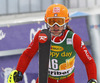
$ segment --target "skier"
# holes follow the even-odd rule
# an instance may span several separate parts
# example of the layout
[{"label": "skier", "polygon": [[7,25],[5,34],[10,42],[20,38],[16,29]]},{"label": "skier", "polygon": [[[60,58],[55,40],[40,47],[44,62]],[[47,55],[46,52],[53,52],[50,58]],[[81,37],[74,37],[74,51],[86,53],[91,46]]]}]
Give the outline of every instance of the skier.
[{"label": "skier", "polygon": [[[88,78],[88,82],[86,83],[97,83],[97,74],[96,65],[93,58],[92,57],[84,44],[84,43],[80,37],[75,33],[73,31],[68,25],[68,23],[70,19],[69,15],[68,10],[64,5],[58,4],[54,4],[50,6],[49,6],[46,11],[45,18],[45,22],[47,25],[47,27],[51,33],[51,41],[50,58],[49,62],[48,77],[48,83],[75,83],[74,76],[74,67],[76,52],[84,64],[86,68]],[[28,47],[23,53],[20,57],[16,70],[18,71],[18,74],[16,74],[16,82],[21,81],[22,79],[23,74],[27,68],[31,60],[38,50],[39,45],[39,41],[42,41],[40,40],[39,39],[39,35],[41,31],[40,29],[36,34],[33,40],[29,45]],[[38,79],[37,78],[37,83],[38,83]],[[43,39],[42,37],[41,39]]]}]

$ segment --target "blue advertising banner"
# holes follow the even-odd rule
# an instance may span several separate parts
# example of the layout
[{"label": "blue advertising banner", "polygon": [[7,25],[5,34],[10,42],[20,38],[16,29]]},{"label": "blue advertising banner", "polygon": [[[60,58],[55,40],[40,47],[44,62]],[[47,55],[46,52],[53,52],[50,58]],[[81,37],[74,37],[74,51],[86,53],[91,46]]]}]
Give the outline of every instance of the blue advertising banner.
[{"label": "blue advertising banner", "polygon": [[[34,36],[34,35],[38,30],[42,28],[46,28],[46,26],[44,22],[39,22],[41,23],[35,22],[33,23],[23,24],[11,26],[4,27],[0,27],[0,51],[16,49],[26,48],[27,47]],[[87,32],[86,18],[84,17],[80,17],[82,18],[72,18],[72,19],[69,23],[70,26],[74,31],[76,33],[84,40],[82,41],[89,41],[88,30]]]},{"label": "blue advertising banner", "polygon": [[[4,27],[0,27],[0,51],[17,49],[26,48],[30,42],[30,34],[33,30],[34,30],[33,34],[35,32],[36,33],[39,28],[40,30],[40,26],[41,28],[44,24],[44,22],[41,22],[40,24],[36,22],[34,23],[23,24],[17,25]],[[31,30],[32,28],[32,31]]]},{"label": "blue advertising banner", "polygon": [[[32,40],[33,39],[36,32],[40,29],[46,28],[46,26],[44,22],[33,22],[35,23],[31,23],[15,25],[4,27],[0,27],[0,51],[11,50],[15,49],[19,49],[26,48]],[[8,73],[6,73],[7,71],[12,69],[17,66],[18,61],[21,54],[19,55],[10,56],[0,57],[0,83],[7,83],[7,81]],[[69,23],[70,27],[74,30],[75,33],[79,35],[82,39],[84,41],[89,41],[88,31],[87,30],[86,17],[82,17],[78,18],[72,18],[72,19]],[[24,78],[22,82],[19,83],[35,83],[35,81],[38,76],[38,53],[37,53],[30,63],[26,71],[25,72]],[[87,74],[85,68],[85,67],[82,62],[79,58],[77,54],[76,58],[75,67],[75,79],[76,83],[87,83]],[[88,49],[91,54],[91,51],[90,46],[87,46]]]},{"label": "blue advertising banner", "polygon": [[87,41],[89,41],[89,36],[88,32],[87,25],[86,17],[80,17],[76,18],[72,18],[71,22],[70,20],[69,22],[69,26],[73,29],[75,33],[79,35],[84,42]]}]

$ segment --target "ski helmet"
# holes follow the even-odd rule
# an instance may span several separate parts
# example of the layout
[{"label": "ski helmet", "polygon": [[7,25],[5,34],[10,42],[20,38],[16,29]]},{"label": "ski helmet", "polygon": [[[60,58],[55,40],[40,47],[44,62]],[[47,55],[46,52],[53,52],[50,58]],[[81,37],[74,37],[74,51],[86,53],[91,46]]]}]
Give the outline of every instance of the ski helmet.
[{"label": "ski helmet", "polygon": [[62,26],[68,23],[70,18],[69,15],[68,10],[64,5],[60,4],[54,4],[50,6],[49,6],[46,11],[45,16],[45,22],[46,22],[48,26],[54,26],[56,24],[60,26]]}]

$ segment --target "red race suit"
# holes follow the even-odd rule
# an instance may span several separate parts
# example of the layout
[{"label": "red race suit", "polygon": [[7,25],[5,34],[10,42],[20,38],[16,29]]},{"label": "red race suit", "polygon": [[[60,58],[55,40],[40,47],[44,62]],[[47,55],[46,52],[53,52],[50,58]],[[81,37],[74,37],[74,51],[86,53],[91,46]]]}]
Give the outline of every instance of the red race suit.
[{"label": "red race suit", "polygon": [[[92,57],[84,44],[82,44],[82,39],[78,36],[80,35],[74,34],[73,39],[73,47],[76,52],[80,58],[81,60],[84,64],[86,68],[88,79],[88,80],[92,79],[96,79],[97,81],[97,74],[96,65],[94,59]],[[39,48],[39,40],[38,36],[39,38],[39,34],[41,31],[40,29],[36,34],[33,40],[29,45],[25,51],[24,51],[20,57],[19,61],[18,62],[16,70],[20,71],[20,72],[24,73],[28,66],[31,60],[35,55],[37,52]],[[67,80],[67,83],[75,83],[74,78],[74,72],[72,75],[67,78],[61,80],[60,79],[58,83],[66,83]],[[57,37],[53,36],[52,35],[52,40],[55,42],[60,42],[62,39],[63,41],[63,39],[68,31],[69,30],[65,30],[65,31],[62,36]],[[48,78],[48,83],[57,83],[58,80],[53,80],[55,79]]]}]

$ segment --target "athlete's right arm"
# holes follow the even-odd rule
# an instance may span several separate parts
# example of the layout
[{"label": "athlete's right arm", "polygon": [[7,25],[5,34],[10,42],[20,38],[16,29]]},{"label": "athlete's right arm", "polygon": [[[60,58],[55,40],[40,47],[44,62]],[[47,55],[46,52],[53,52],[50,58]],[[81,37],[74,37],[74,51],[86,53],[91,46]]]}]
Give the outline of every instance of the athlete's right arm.
[{"label": "athlete's right arm", "polygon": [[38,50],[39,44],[38,37],[41,30],[39,30],[36,34],[33,40],[29,45],[27,48],[20,57],[18,62],[16,70],[21,72],[24,73],[28,66],[31,60]]}]

